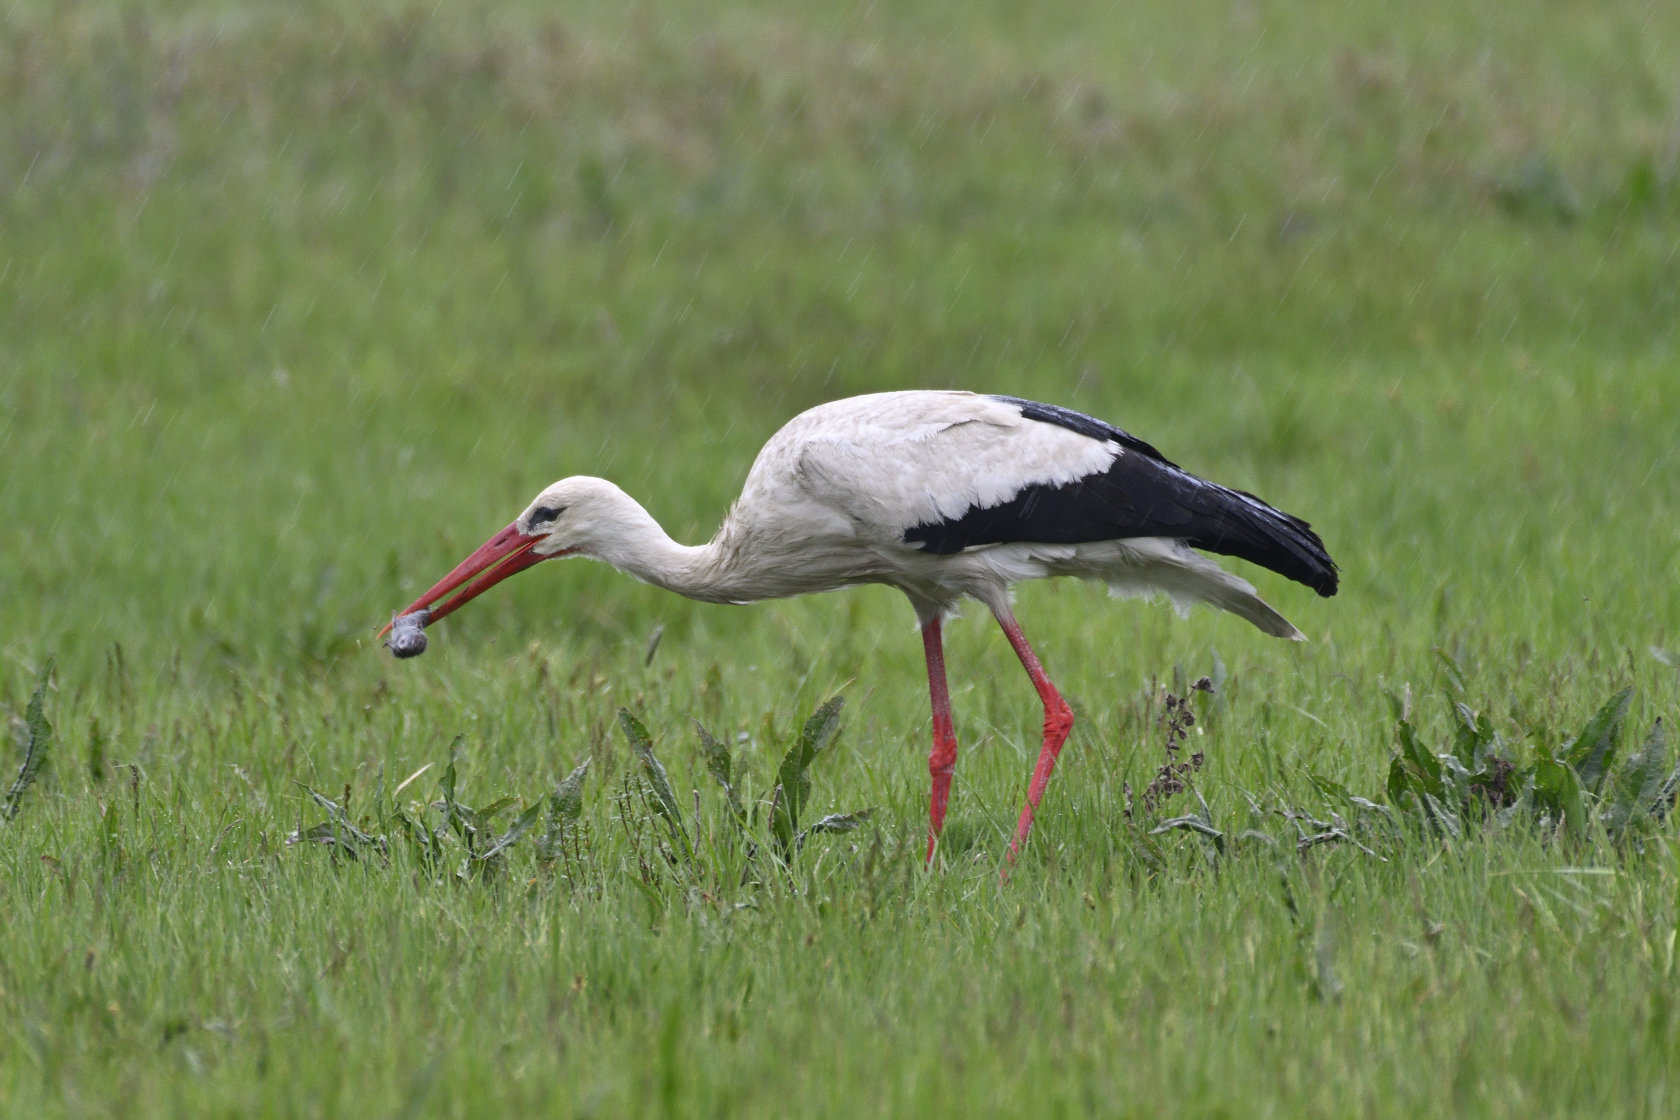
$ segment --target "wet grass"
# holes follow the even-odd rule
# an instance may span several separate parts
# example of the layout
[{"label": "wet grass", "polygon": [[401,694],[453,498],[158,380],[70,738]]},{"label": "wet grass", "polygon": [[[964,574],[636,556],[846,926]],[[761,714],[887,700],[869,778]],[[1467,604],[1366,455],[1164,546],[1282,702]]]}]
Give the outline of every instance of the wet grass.
[{"label": "wet grass", "polygon": [[[1669,1115],[1679,1019],[1673,967],[1680,857],[1669,821],[1632,828],[1543,797],[1505,823],[1457,800],[1458,831],[1356,811],[1346,795],[1388,802],[1392,755],[1407,744],[1396,800],[1417,809],[1474,708],[1516,773],[1547,772],[1604,702],[1630,685],[1623,758],[1680,713],[1680,475],[1674,326],[1680,307],[1680,25],[1647,5],[1433,4],[1399,13],[1320,4],[828,9],[706,5],[357,9],[325,1],[277,11],[225,4],[17,5],[0,22],[0,702],[14,732],[0,781],[44,758],[0,833],[0,1103],[16,1114],[734,1114]],[[763,438],[804,405],[855,391],[953,384],[1080,406],[1130,428],[1184,464],[1312,519],[1345,571],[1335,600],[1244,570],[1313,641],[1289,647],[1203,611],[1188,619],[1070,585],[1024,588],[1019,615],[1080,717],[1018,873],[996,878],[1037,744],[1038,707],[1007,646],[981,616],[948,627],[960,757],[940,868],[920,871],[929,717],[911,612],[884,589],[739,609],[694,605],[585,564],[545,565],[439,625],[424,658],[397,664],[372,639],[377,626],[562,474],[613,476],[686,541],[712,531]],[[809,758],[797,821],[776,791],[807,719],[832,695],[847,698],[839,735]],[[1214,678],[1166,752],[1163,696]],[[669,798],[624,730],[621,707],[645,725]],[[1141,804],[1165,764],[1194,786]],[[797,833],[867,808],[853,831]]]}]

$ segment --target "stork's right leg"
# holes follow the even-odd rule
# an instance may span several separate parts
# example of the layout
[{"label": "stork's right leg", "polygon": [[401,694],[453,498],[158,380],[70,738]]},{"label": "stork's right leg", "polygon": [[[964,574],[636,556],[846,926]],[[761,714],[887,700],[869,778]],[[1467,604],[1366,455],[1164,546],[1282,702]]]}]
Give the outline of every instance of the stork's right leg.
[{"label": "stork's right leg", "polygon": [[1027,801],[1019,820],[1016,834],[1008,849],[1007,863],[1013,863],[1032,826],[1036,810],[1063,746],[1073,727],[1074,713],[1048,678],[1010,611],[1006,607],[994,610],[997,619],[1040,695],[1044,708],[1043,740],[1040,755],[1030,782]]},{"label": "stork's right leg", "polygon": [[932,780],[930,803],[930,827],[926,860],[931,862],[945,818],[951,781],[958,751],[953,726],[942,645],[941,618],[936,615],[922,627],[929,682],[933,724],[933,745],[929,758],[929,768]]}]

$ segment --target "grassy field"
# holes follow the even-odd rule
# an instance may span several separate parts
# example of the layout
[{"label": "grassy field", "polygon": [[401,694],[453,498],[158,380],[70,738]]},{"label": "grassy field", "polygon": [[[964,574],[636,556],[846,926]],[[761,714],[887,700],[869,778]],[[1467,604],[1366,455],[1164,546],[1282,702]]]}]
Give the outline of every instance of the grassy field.
[{"label": "grassy field", "polygon": [[[0,700],[5,787],[24,756],[30,698],[51,656],[49,764],[0,828],[0,1109],[10,1116],[568,1115],[1671,1116],[1680,1108],[1680,849],[1671,820],[1628,830],[1539,810],[1444,829],[1349,802],[1385,799],[1400,698],[1428,753],[1448,749],[1455,697],[1483,714],[1519,766],[1549,759],[1614,692],[1633,686],[1624,754],[1680,715],[1680,19],[1656,2],[1263,3],[436,5],[19,2],[0,18]],[[1205,610],[1188,618],[1072,584],[1023,588],[1019,616],[1081,717],[1020,866],[1006,885],[996,875],[1037,747],[1037,700],[983,609],[947,627],[961,759],[939,865],[922,871],[929,723],[919,641],[903,598],[882,588],[736,609],[692,604],[587,563],[545,565],[439,625],[426,658],[394,663],[374,630],[561,475],[609,475],[687,542],[710,535],[763,439],[802,407],[853,392],[952,385],[1078,406],[1128,428],[1183,464],[1311,519],[1344,569],[1332,601],[1232,560],[1312,641],[1289,646]],[[841,733],[815,760],[807,815],[872,809],[861,830],[814,837],[784,869],[759,819],[753,858],[702,758],[695,718],[732,747],[739,797],[761,819],[800,725],[830,695],[846,697]],[[1200,708],[1196,786],[1223,841],[1149,827],[1196,804],[1124,812],[1163,762],[1162,692],[1219,667],[1222,688]],[[486,832],[539,807],[538,827],[499,857],[475,862],[437,809],[453,749],[459,803],[516,798]],[[669,832],[616,718],[625,706],[649,727],[685,829]],[[586,758],[580,817],[549,846],[547,793]],[[314,788],[377,844],[285,842],[331,817]],[[1295,849],[1304,821],[1347,819],[1357,840]],[[432,862],[396,811],[443,833]]]}]

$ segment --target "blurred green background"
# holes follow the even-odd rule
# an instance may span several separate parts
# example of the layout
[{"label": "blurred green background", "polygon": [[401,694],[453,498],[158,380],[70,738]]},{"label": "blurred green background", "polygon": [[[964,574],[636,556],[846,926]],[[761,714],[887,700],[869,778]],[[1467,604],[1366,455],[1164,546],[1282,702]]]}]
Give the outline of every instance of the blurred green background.
[{"label": "blurred green background", "polygon": [[[1452,585],[1462,608],[1538,606],[1536,638],[1556,643],[1599,617],[1579,602],[1604,577],[1603,551],[1635,551],[1641,575],[1670,571],[1675,554],[1672,353],[1680,283],[1675,22],[1648,4],[1431,4],[1397,15],[1376,4],[822,7],[664,6],[16,5],[0,39],[0,395],[5,533],[0,628],[13,655],[84,663],[116,638],[146,658],[257,660],[278,669],[334,658],[557,476],[610,474],[688,541],[711,533],[763,438],[802,407],[857,391],[949,386],[1041,396],[1134,428],[1192,468],[1253,489],[1320,524],[1347,571],[1349,598],[1313,616],[1325,623]],[[597,575],[545,573],[452,625],[463,637],[551,630],[550,615],[596,635],[690,609]],[[1673,580],[1651,578],[1641,590],[1658,628],[1674,618]]]}]

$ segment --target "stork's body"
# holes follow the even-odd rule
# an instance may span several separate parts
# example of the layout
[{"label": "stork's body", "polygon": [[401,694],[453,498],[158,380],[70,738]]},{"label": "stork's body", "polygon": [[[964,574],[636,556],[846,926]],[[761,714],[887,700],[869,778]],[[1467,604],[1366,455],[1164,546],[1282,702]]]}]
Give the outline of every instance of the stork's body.
[{"label": "stork's body", "polygon": [[436,620],[513,572],[555,555],[587,555],[690,598],[719,603],[744,603],[876,583],[896,586],[910,598],[922,627],[933,711],[929,857],[942,827],[956,753],[942,651],[941,618],[961,599],[974,598],[992,610],[1033,681],[1045,708],[1044,742],[1009,857],[1022,842],[1073,719],[1011,614],[1009,587],[1017,582],[1063,575],[1100,580],[1120,594],[1165,594],[1181,605],[1199,601],[1233,612],[1275,637],[1302,637],[1245,582],[1194,551],[1193,547],[1247,558],[1331,596],[1337,587],[1336,568],[1311,528],[1254,497],[1195,478],[1119,428],[1069,410],[1005,397],[918,391],[854,397],[816,407],[791,420],[761,449],[739,497],[712,542],[698,547],[676,544],[640,505],[606,480],[576,476],[548,487],[523,514],[412,606],[417,611],[479,577],[431,615]]}]

